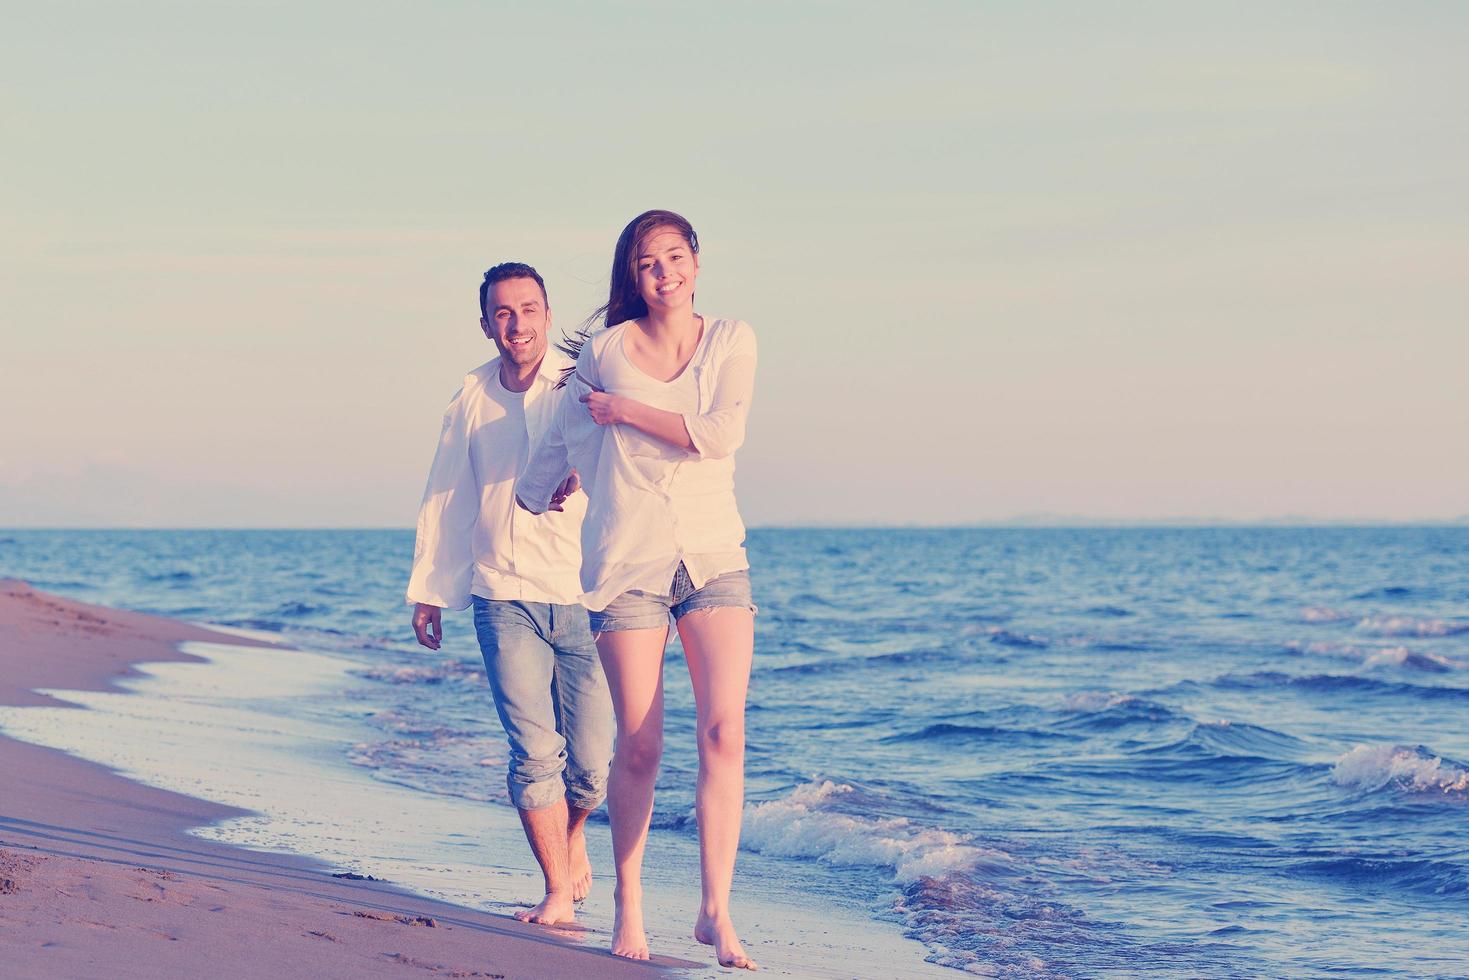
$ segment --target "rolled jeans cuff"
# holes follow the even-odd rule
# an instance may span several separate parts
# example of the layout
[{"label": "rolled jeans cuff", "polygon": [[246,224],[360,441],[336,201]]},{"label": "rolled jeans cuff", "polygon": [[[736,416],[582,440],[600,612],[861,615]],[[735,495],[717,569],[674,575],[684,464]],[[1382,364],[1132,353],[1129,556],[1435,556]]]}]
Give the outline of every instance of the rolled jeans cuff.
[{"label": "rolled jeans cuff", "polygon": [[607,789],[605,777],[600,779],[590,773],[576,774],[568,770],[566,782],[566,795],[569,805],[585,810],[594,810],[605,800]]},{"label": "rolled jeans cuff", "polygon": [[553,805],[566,798],[566,788],[560,771],[533,781],[512,772],[507,777],[507,785],[511,801],[516,808],[522,810],[537,810]]}]

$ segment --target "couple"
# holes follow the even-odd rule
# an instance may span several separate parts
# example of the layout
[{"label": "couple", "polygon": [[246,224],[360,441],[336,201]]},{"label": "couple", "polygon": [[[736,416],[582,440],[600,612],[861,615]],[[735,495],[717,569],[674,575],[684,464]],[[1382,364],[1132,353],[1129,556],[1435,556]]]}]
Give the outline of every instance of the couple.
[{"label": "couple", "polygon": [[743,805],[744,710],[753,652],[754,605],[733,488],[734,454],[743,441],[757,361],[754,333],[743,321],[704,318],[693,311],[699,244],[691,224],[671,211],[648,211],[627,224],[615,247],[608,303],[589,320],[605,323],[568,344],[575,362],[547,348],[552,319],[544,282],[531,266],[510,262],[489,269],[480,288],[481,327],[500,355],[469,374],[446,412],[420,515],[408,598],[419,643],[438,650],[442,636],[441,610],[470,606],[494,701],[510,743],[509,791],[545,880],[545,898],[515,918],[541,924],[567,923],[592,884],[583,826],[589,813],[607,798],[617,879],[613,954],[648,959],[642,913],[641,870],[662,747],[664,654],[671,614],[683,645],[697,708],[699,768],[696,799],[703,890],[694,937],[714,947],[721,965],[756,969],[739,942],[728,908]]}]

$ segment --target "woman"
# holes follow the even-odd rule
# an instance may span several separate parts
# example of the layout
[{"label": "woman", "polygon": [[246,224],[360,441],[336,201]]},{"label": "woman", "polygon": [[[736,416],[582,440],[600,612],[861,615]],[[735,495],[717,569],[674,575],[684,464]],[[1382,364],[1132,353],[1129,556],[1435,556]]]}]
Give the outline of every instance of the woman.
[{"label": "woman", "polygon": [[743,441],[756,367],[755,334],[743,321],[706,318],[694,312],[694,288],[699,273],[698,238],[687,220],[669,211],[648,211],[625,227],[615,248],[608,304],[600,312],[608,329],[583,334],[571,387],[578,399],[564,398],[557,418],[516,488],[524,507],[539,514],[572,466],[579,472],[590,502],[583,530],[583,597],[617,712],[617,739],[607,795],[617,876],[613,954],[635,959],[649,958],[642,914],[641,868],[662,745],[663,713],[662,665],[671,613],[681,638],[696,701],[699,768],[696,795],[703,895],[693,935],[715,948],[720,965],[756,969],[738,939],[728,908],[743,805],[744,708],[753,651],[753,614],[743,527],[733,496],[734,453]]}]

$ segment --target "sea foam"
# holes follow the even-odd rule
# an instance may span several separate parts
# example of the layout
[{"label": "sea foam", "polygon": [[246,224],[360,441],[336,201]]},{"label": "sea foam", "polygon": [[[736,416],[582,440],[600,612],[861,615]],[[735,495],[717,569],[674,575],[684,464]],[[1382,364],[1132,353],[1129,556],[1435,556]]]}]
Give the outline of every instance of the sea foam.
[{"label": "sea foam", "polygon": [[1137,701],[1134,695],[1111,691],[1088,690],[1077,692],[1067,696],[1063,703],[1064,710],[1073,712],[1090,713],[1100,712]]},{"label": "sea foam", "polygon": [[1400,666],[1435,672],[1461,669],[1466,666],[1464,661],[1439,653],[1428,651],[1415,651],[1401,645],[1365,646],[1323,642],[1301,643],[1292,641],[1285,644],[1286,649],[1296,653],[1329,657],[1334,659],[1357,662],[1367,668],[1383,666]]},{"label": "sea foam", "polygon": [[1423,619],[1401,616],[1371,617],[1361,618],[1356,624],[1356,628],[1371,635],[1392,636],[1442,637],[1469,632],[1469,623],[1434,619]]},{"label": "sea foam", "polygon": [[843,813],[834,807],[855,792],[852,786],[824,780],[799,785],[784,798],[746,806],[741,843],[749,849],[763,854],[815,859],[837,866],[886,868],[898,884],[909,884],[925,876],[935,877],[987,863],[1011,861],[1005,853],[972,845],[971,838],[940,829],[920,826],[905,818],[877,818]]},{"label": "sea foam", "polygon": [[1410,792],[1454,794],[1469,791],[1469,772],[1450,764],[1418,747],[1395,745],[1358,745],[1336,760],[1331,778],[1340,786],[1371,791],[1391,786]]},{"label": "sea foam", "polygon": [[1301,614],[1304,621],[1322,623],[1339,622],[1353,618],[1352,614],[1321,606],[1311,606],[1303,609]]},{"label": "sea foam", "polygon": [[385,664],[357,670],[359,676],[390,684],[440,684],[447,683],[477,686],[486,684],[483,667],[477,662],[447,659],[435,662],[409,665]]}]

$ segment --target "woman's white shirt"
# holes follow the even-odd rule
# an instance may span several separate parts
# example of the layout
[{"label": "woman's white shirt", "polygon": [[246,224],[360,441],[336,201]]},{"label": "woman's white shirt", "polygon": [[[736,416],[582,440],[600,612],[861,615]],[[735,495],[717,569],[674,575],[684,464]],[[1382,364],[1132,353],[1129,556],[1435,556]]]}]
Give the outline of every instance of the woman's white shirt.
[{"label": "woman's white shirt", "polygon": [[[582,529],[582,602],[590,610],[600,610],[629,589],[666,595],[680,561],[685,565],[695,589],[718,575],[749,567],[743,546],[745,531],[734,497],[734,454],[743,442],[753,389],[757,355],[754,331],[744,321],[706,318],[704,332],[686,369],[675,381],[663,383],[644,374],[628,359],[623,345],[627,322],[594,333],[583,346],[569,389],[515,487],[518,498],[536,514],[546,510],[552,493],[573,466],[579,471],[590,502]],[[682,415],[695,451],[682,450],[624,424],[598,426],[578,398],[593,387]]]}]

